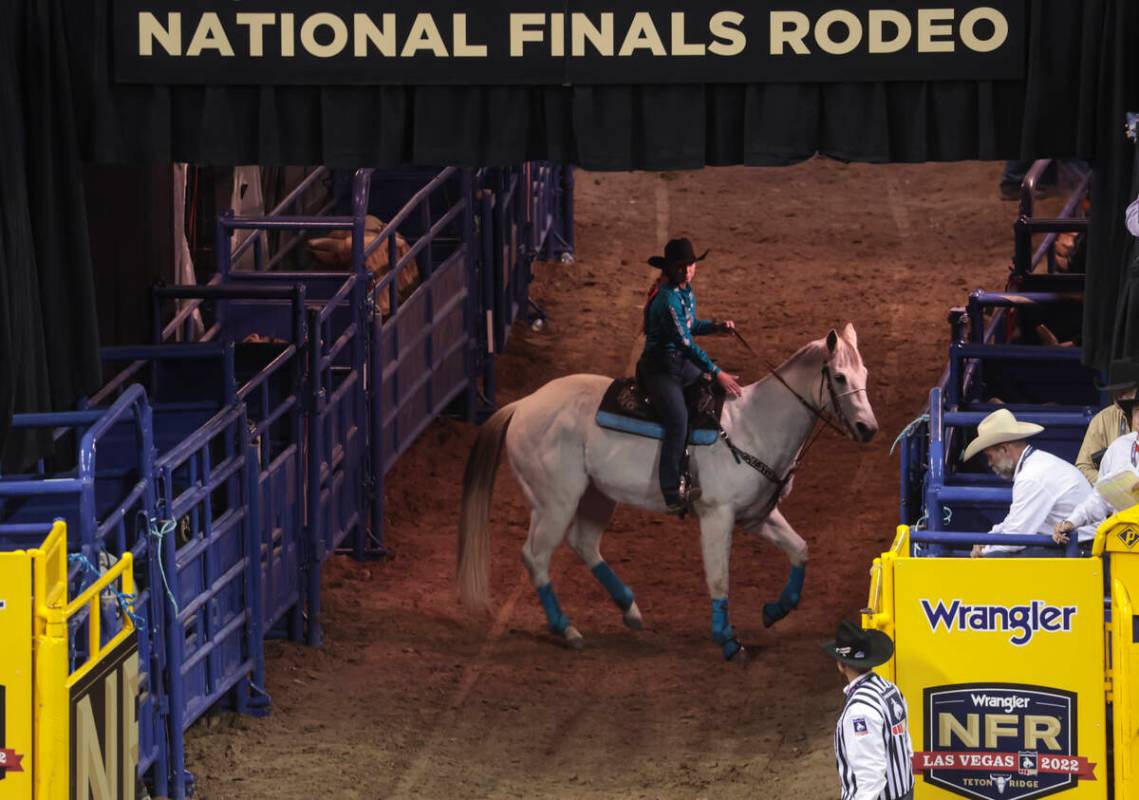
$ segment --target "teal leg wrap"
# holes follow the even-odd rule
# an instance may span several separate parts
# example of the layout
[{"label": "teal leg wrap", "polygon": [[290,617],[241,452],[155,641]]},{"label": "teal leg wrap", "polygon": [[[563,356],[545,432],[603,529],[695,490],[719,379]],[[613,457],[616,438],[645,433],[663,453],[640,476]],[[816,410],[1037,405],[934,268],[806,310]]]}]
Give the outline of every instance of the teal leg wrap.
[{"label": "teal leg wrap", "polygon": [[633,592],[620,580],[605,561],[601,561],[590,570],[594,576],[608,592],[615,603],[623,612],[628,610],[634,602]]},{"label": "teal leg wrap", "polygon": [[551,582],[537,590],[539,599],[548,619],[549,627],[552,632],[559,635],[563,634],[569,623],[569,618],[561,609]]},{"label": "teal leg wrap", "polygon": [[769,627],[776,622],[784,617],[797,606],[800,600],[805,578],[805,565],[792,567],[788,580],[777,601],[765,604],[763,608],[763,619],[765,627]]},{"label": "teal leg wrap", "polygon": [[730,660],[742,649],[740,643],[735,639],[734,632],[729,622],[728,603],[727,597],[712,600],[712,632],[713,640],[721,647],[726,661]]}]

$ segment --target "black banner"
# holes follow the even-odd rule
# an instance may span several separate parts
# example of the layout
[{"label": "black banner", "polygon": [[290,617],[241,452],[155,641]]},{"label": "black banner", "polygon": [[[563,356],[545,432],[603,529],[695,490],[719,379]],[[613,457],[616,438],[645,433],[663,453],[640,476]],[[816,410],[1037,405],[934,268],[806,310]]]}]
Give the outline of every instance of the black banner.
[{"label": "black banner", "polygon": [[743,1],[712,5],[702,0],[636,0],[619,4],[604,0],[480,0],[465,7],[448,0],[323,0],[318,4],[284,0],[113,0],[115,80],[127,83],[171,84],[474,85],[525,84],[730,83],[971,80],[1009,80],[1023,78],[1027,21],[1023,0],[917,0],[886,0],[844,5],[836,0]]},{"label": "black banner", "polygon": [[129,800],[136,796],[137,767],[139,755],[138,703],[139,681],[138,634],[134,631],[115,648],[101,657],[88,673],[74,683],[70,690],[70,797],[91,800]]}]

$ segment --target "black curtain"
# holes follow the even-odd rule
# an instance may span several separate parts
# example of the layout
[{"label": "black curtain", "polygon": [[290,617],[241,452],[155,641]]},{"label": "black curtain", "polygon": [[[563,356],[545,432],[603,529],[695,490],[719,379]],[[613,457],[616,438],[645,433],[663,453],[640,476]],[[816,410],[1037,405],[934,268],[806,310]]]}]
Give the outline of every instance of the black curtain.
[{"label": "black curtain", "polygon": [[5,6],[5,19],[0,28],[0,140],[4,149],[0,164],[0,466],[15,471],[45,451],[47,434],[32,437],[9,427],[13,412],[72,409],[78,397],[99,386],[98,334],[75,118],[71,94],[69,57],[64,27],[65,0],[19,0]]},{"label": "black curtain", "polygon": [[1124,120],[1126,111],[1139,111],[1139,4],[1133,0],[1118,0],[1105,4],[1094,109],[1094,179],[1092,189],[1092,222],[1089,236],[1088,273],[1085,295],[1084,333],[1084,361],[1104,369],[1113,356],[1139,357],[1139,332],[1134,315],[1139,309],[1139,285],[1133,260],[1129,271],[1129,252],[1133,241],[1124,224],[1125,207],[1135,196],[1136,182],[1133,176],[1134,146],[1124,137]]},{"label": "black curtain", "polygon": [[[1101,309],[1105,313],[1114,313],[1113,357],[1132,357],[1139,356],[1139,240],[1127,234],[1125,239],[1123,263],[1125,267],[1121,272],[1119,281],[1121,288],[1119,294],[1119,302],[1114,309],[1108,308]],[[1139,151],[1133,157],[1133,168],[1130,174],[1129,191],[1126,197],[1127,202],[1135,198],[1139,192]]]}]

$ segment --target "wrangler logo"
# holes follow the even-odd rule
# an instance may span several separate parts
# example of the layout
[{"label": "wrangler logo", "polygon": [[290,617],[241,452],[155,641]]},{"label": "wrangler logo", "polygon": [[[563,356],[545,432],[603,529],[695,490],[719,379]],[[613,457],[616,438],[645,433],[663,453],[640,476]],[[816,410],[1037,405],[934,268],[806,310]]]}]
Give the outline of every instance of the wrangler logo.
[{"label": "wrangler logo", "polygon": [[1010,644],[1021,646],[1027,644],[1037,632],[1071,632],[1073,619],[1077,612],[1077,606],[1054,606],[1043,601],[1035,600],[1026,605],[1009,606],[999,605],[967,605],[959,599],[953,599],[947,606],[944,600],[938,600],[935,607],[927,598],[919,601],[932,631],[936,632],[942,624],[948,632],[1008,632]]}]

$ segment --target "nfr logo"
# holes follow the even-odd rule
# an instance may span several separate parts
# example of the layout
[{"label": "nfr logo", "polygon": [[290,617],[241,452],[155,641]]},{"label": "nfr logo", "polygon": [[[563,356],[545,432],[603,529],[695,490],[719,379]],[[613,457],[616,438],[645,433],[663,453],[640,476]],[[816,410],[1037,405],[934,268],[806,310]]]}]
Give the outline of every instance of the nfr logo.
[{"label": "nfr logo", "polygon": [[1002,683],[998,684],[959,684],[924,689],[924,750],[914,753],[914,773],[922,772],[927,782],[964,797],[992,800],[1030,800],[1077,786],[1079,780],[1095,780],[1095,765],[1077,753],[1077,694],[1049,687]]}]

